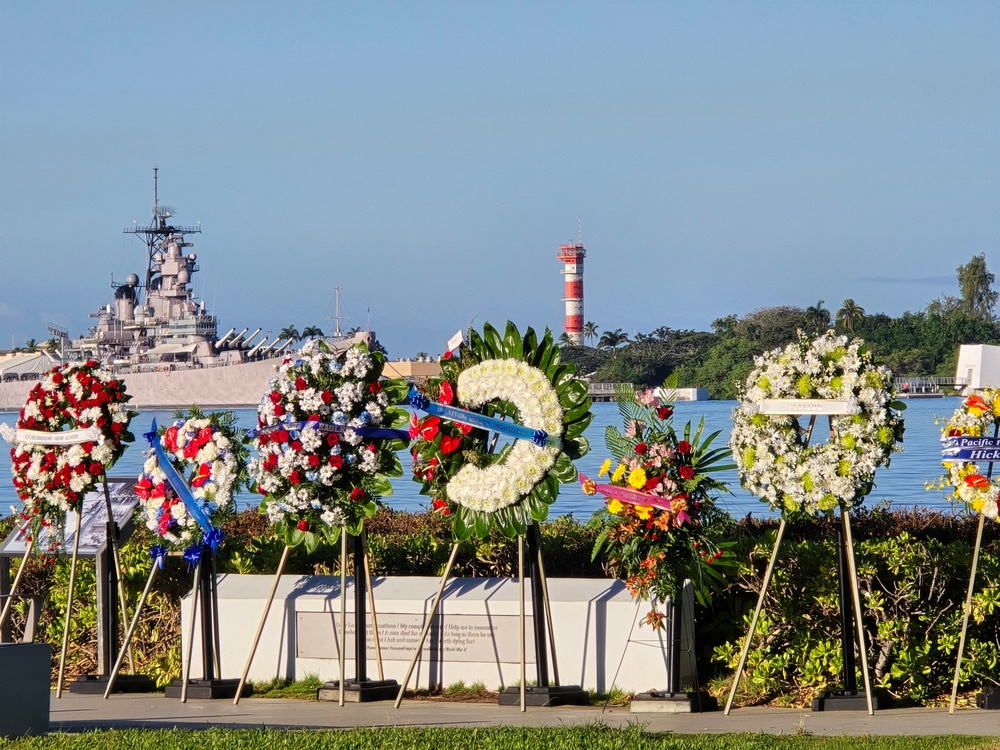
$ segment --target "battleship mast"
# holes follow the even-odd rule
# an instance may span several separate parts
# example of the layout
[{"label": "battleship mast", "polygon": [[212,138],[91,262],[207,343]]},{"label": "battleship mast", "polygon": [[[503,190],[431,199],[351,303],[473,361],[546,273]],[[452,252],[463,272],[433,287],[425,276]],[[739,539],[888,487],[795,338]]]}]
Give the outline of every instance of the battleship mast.
[{"label": "battleship mast", "polygon": [[162,250],[166,239],[172,235],[180,235],[180,241],[183,242],[183,235],[201,233],[201,226],[180,226],[168,225],[167,220],[174,215],[175,209],[170,206],[160,206],[158,202],[158,167],[154,167],[154,202],[152,210],[153,218],[149,226],[145,227],[134,226],[125,228],[122,232],[138,235],[143,240],[147,247],[147,269],[145,283],[143,287],[148,295],[155,271],[155,263],[154,259],[157,252]]}]

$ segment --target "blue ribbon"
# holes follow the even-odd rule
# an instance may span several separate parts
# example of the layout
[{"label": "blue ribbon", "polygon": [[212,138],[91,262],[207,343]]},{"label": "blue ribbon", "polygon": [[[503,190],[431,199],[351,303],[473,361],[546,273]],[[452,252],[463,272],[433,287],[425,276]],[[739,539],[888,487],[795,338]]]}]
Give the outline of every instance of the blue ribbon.
[{"label": "blue ribbon", "polygon": [[157,434],[157,427],[155,417],[152,422],[151,431],[144,435],[155,453],[159,466],[173,490],[183,503],[188,512],[205,532],[213,531],[213,527],[208,516],[200,506],[187,484],[169,459],[164,450]]},{"label": "blue ribbon", "polygon": [[202,544],[199,542],[185,549],[183,554],[183,558],[188,564],[188,572],[192,569],[200,562],[202,554]]},{"label": "blue ribbon", "polygon": [[447,406],[433,402],[412,388],[409,393],[410,405],[417,410],[453,421],[484,429],[493,431],[511,438],[531,440],[535,445],[542,447],[547,444],[558,445],[562,442],[558,437],[548,435],[546,431],[512,423],[456,407]]},{"label": "blue ribbon", "polygon": [[150,550],[150,555],[153,562],[155,564],[162,570],[164,567],[165,558],[167,554],[167,549],[161,545],[155,545]]},{"label": "blue ribbon", "polygon": [[409,440],[408,430],[360,426],[356,427],[312,420],[310,421],[301,421],[285,422],[252,430],[248,433],[248,437],[255,438],[262,434],[268,434],[283,429],[291,431],[296,430],[300,431],[307,428],[314,429],[322,434],[336,433],[341,434],[350,429],[363,437],[392,439]]},{"label": "blue ribbon", "polygon": [[213,553],[217,553],[218,548],[223,539],[223,532],[219,529],[212,529],[211,531],[203,533],[202,544],[210,548]]},{"label": "blue ribbon", "polygon": [[1000,462],[1000,438],[962,436],[960,437],[945,437],[941,438],[942,450],[942,459],[946,461],[958,460],[975,461],[989,463]]}]

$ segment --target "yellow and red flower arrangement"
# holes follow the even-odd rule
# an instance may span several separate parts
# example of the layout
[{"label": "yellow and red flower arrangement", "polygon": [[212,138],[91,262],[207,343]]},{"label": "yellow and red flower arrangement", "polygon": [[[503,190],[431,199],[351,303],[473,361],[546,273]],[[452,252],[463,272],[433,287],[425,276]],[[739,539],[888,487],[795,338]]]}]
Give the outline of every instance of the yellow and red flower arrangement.
[{"label": "yellow and red flower arrangement", "polygon": [[585,494],[606,496],[605,508],[599,518],[602,528],[595,543],[594,556],[604,550],[613,572],[625,578],[626,585],[633,597],[649,600],[652,608],[644,621],[655,628],[661,628],[664,614],[658,605],[669,597],[675,602],[686,579],[691,579],[698,601],[707,602],[716,583],[723,581],[719,568],[734,564],[727,552],[732,521],[728,514],[716,506],[716,495],[727,490],[725,484],[710,475],[730,467],[721,463],[729,451],[711,447],[719,432],[704,436],[702,422],[693,430],[689,422],[679,436],[672,425],[673,409],[672,398],[660,399],[650,389],[638,392],[630,385],[616,387],[616,398],[625,423],[623,432],[608,426],[605,443],[612,457],[604,461],[598,478],[608,476],[608,484],[580,475]]}]

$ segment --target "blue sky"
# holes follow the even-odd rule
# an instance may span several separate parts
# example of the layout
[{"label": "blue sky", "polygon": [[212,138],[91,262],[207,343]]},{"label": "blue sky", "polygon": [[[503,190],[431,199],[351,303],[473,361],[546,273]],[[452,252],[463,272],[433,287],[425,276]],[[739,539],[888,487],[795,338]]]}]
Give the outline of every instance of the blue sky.
[{"label": "blue sky", "polygon": [[339,285],[353,326],[371,324],[394,357],[439,351],[455,331],[473,320],[561,330],[564,312],[557,245],[576,239],[579,216],[587,249],[585,318],[604,330],[648,331],[658,326],[705,329],[719,316],[779,304],[836,306],[850,296],[870,312],[903,313],[956,290],[955,268],[981,251],[1000,274],[1000,4],[994,2],[510,2],[37,2],[2,0],[0,4],[0,346],[44,338],[47,320],[82,334],[91,311],[110,301],[109,279],[144,270],[143,246],[121,229],[150,220],[153,166],[159,166],[161,202],[176,206],[179,224],[202,223],[203,234],[192,238],[201,263],[199,291],[227,328],[329,325],[334,287]]}]

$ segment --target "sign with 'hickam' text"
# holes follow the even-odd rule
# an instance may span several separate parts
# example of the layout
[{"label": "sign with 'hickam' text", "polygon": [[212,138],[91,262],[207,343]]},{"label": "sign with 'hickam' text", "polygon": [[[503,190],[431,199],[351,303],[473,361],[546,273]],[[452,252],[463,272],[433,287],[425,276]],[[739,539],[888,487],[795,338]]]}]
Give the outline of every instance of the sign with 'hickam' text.
[{"label": "sign with 'hickam' text", "polygon": [[992,463],[1000,461],[1000,438],[978,437],[961,436],[942,438],[942,460],[955,460],[976,461]]}]

